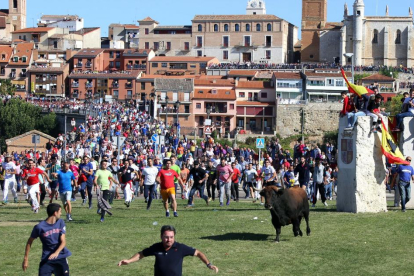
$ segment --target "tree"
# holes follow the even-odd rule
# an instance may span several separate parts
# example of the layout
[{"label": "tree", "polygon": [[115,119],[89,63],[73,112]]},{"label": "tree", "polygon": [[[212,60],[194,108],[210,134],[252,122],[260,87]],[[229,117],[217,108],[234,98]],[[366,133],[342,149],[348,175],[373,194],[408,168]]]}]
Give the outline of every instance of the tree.
[{"label": "tree", "polygon": [[399,72],[395,69],[392,67],[382,67],[379,72],[380,74],[397,79],[398,77]]},{"label": "tree", "polygon": [[384,104],[384,106],[387,112],[390,112],[391,116],[395,115],[401,112],[402,105],[402,101],[403,95],[398,95],[394,97],[389,101]]},{"label": "tree", "polygon": [[42,116],[40,107],[38,107],[19,99],[10,99],[4,104],[0,104],[0,140],[1,150],[5,151],[5,140],[22,134],[37,128],[39,130],[48,134],[54,133],[57,126],[56,121],[56,114],[52,113],[45,116]]},{"label": "tree", "polygon": [[358,84],[359,81],[364,78],[369,76],[371,75],[367,73],[364,73],[360,74],[355,74],[354,77],[355,78],[354,83],[357,84]]},{"label": "tree", "polygon": [[16,88],[14,84],[12,84],[11,80],[7,79],[5,80],[0,80],[0,95],[13,95],[15,94]]}]

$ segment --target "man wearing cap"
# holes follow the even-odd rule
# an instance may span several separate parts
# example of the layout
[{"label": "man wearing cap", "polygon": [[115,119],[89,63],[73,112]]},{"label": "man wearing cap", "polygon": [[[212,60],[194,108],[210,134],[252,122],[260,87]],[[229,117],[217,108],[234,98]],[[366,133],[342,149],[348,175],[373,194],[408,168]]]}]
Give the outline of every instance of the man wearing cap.
[{"label": "man wearing cap", "polygon": [[[411,190],[410,181],[413,180],[414,182],[414,170],[412,166],[410,165],[406,165],[400,164],[402,165],[399,165],[396,172],[397,172],[393,179],[393,183],[398,173],[399,177],[398,187],[401,198],[401,206],[402,212],[406,212],[406,205],[409,201],[411,198]],[[410,156],[406,156],[406,161],[411,163],[412,159]]]},{"label": "man wearing cap", "polygon": [[11,189],[14,198],[14,202],[17,203],[17,196],[16,187],[15,187],[17,182],[15,177],[16,171],[16,165],[11,161],[11,157],[12,156],[8,155],[5,158],[5,162],[2,163],[2,166],[5,171],[4,182],[3,200],[3,204],[7,204],[8,203],[7,199],[8,195],[8,190]]},{"label": "man wearing cap", "polygon": [[189,194],[188,207],[193,207],[193,198],[194,194],[198,189],[201,198],[205,199],[207,206],[208,204],[208,199],[207,195],[204,195],[205,182],[208,178],[208,174],[205,170],[200,167],[199,162],[200,161],[194,161],[194,166],[195,167],[190,170],[190,174],[193,178],[194,183]]}]

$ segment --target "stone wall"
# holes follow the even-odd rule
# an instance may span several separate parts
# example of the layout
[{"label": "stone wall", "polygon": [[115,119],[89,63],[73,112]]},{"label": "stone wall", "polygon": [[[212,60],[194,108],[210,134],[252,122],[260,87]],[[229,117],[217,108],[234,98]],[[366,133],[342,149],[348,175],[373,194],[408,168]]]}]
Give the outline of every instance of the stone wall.
[{"label": "stone wall", "polygon": [[326,132],[338,130],[339,113],[342,108],[342,103],[310,103],[306,105],[277,105],[277,115],[276,132],[283,138],[295,135],[301,134],[302,124],[302,109],[304,118],[303,122],[304,134],[307,134],[311,136],[318,136],[322,135]]},{"label": "stone wall", "polygon": [[381,148],[381,132],[373,133],[370,131],[371,125],[371,118],[367,116],[358,117],[358,123],[352,132],[344,132],[344,129],[347,125],[347,118],[341,118],[339,125],[338,148],[338,165],[339,169],[338,178],[338,185],[337,210],[341,212],[366,213],[375,213],[387,211],[386,192],[384,183],[385,177],[385,158],[382,153]]}]

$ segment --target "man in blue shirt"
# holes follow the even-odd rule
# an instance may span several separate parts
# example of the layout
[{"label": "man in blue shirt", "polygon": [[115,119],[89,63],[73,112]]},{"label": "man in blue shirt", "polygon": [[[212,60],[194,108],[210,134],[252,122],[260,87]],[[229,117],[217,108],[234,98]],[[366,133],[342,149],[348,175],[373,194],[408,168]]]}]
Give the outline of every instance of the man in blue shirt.
[{"label": "man in blue shirt", "polygon": [[80,189],[81,195],[83,200],[82,204],[83,206],[86,202],[86,198],[85,189],[87,189],[87,192],[89,204],[89,209],[93,208],[92,207],[92,192],[94,177],[93,165],[89,162],[89,156],[85,155],[83,158],[83,163],[79,165],[80,176],[79,177],[81,186]]},{"label": "man in blue shirt", "polygon": [[56,177],[57,177],[59,185],[59,192],[61,199],[63,205],[65,209],[66,215],[68,221],[72,221],[71,212],[72,208],[71,207],[72,185],[76,187],[77,185],[74,174],[69,170],[69,162],[63,162],[63,169],[60,170],[56,173],[51,174]]},{"label": "man in blue shirt", "polygon": [[[414,182],[414,170],[412,166],[408,165],[399,165],[398,169],[397,167],[397,172],[399,176],[399,181],[398,186],[401,198],[401,204],[402,212],[406,212],[406,208],[405,207],[406,203],[410,200],[411,196],[411,189],[410,184],[411,178]],[[407,155],[406,160],[407,161],[411,163],[411,157]],[[395,176],[393,180],[394,182],[395,178]]]},{"label": "man in blue shirt", "polygon": [[23,271],[27,271],[29,260],[29,253],[33,242],[36,238],[40,238],[42,245],[42,255],[39,267],[38,275],[47,276],[54,274],[55,275],[69,275],[69,266],[66,258],[71,256],[71,252],[66,248],[66,229],[64,221],[60,219],[61,213],[61,206],[55,203],[51,203],[47,207],[48,218],[36,225],[33,229],[30,237],[27,242],[24,258],[22,265]]},{"label": "man in blue shirt", "polygon": [[217,274],[218,268],[210,263],[204,254],[196,249],[180,243],[175,242],[175,235],[176,231],[174,227],[169,225],[166,225],[161,228],[161,243],[157,243],[136,254],[129,259],[121,260],[118,264],[118,266],[126,265],[130,263],[138,261],[149,256],[155,256],[154,275],[161,276],[178,276],[182,275],[182,268],[183,258],[187,256],[197,256],[202,262],[206,264],[209,269],[214,270]]}]

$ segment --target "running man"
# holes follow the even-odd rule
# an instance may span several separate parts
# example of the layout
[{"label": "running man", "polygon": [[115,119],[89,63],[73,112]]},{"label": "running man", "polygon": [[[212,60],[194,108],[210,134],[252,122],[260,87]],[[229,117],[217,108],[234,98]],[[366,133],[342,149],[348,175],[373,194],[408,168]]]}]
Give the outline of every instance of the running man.
[{"label": "running man", "polygon": [[148,165],[148,166],[143,169],[142,172],[143,179],[142,180],[141,186],[144,185],[144,196],[147,202],[147,210],[149,210],[153,199],[154,194],[156,190],[156,178],[158,174],[158,168],[154,166],[153,165],[153,159],[149,157],[147,161]]},{"label": "running man", "polygon": [[89,209],[93,208],[92,207],[92,196],[93,180],[94,180],[93,176],[94,172],[93,170],[93,166],[91,162],[89,162],[89,157],[84,155],[83,160],[83,164],[82,162],[79,166],[80,175],[79,178],[80,185],[81,183],[80,192],[83,200],[82,203],[83,206],[86,202],[86,198],[85,189],[87,189],[87,193],[89,205]]},{"label": "running man", "polygon": [[28,159],[28,164],[29,168],[28,169],[24,169],[23,174],[23,180],[25,180],[28,186],[28,193],[31,200],[32,210],[37,214],[40,207],[38,200],[38,196],[37,196],[40,192],[39,181],[40,183],[39,176],[40,175],[44,176],[50,183],[50,180],[46,173],[42,170],[38,168],[35,167],[35,163],[32,159]]},{"label": "running man", "polygon": [[118,178],[123,185],[125,196],[125,203],[124,203],[129,209],[132,199],[133,189],[132,184],[133,186],[133,180],[132,176],[133,174],[138,176],[140,174],[131,167],[129,166],[129,162],[124,162],[125,166],[120,168],[118,172]]},{"label": "running man", "polygon": [[197,256],[209,269],[214,270],[217,274],[218,268],[211,263],[203,253],[196,249],[174,241],[176,232],[175,227],[168,225],[161,227],[161,243],[157,243],[136,254],[129,259],[121,260],[118,264],[118,266],[127,265],[149,256],[155,256],[154,275],[162,276],[177,275],[182,275],[182,268],[183,258],[187,256]]},{"label": "running man", "polygon": [[190,170],[190,174],[192,177],[194,182],[191,189],[189,194],[189,198],[187,207],[193,207],[193,197],[195,192],[199,190],[200,197],[204,199],[205,200],[207,205],[209,204],[208,201],[208,196],[204,195],[205,183],[209,176],[207,172],[199,166],[199,161],[194,161],[194,166],[195,167]]},{"label": "running man", "polygon": [[[103,160],[102,162],[101,160],[101,165],[100,169],[96,171],[94,182],[95,185],[99,185],[100,186],[100,190],[102,193],[102,197],[107,201],[109,200],[111,187],[113,185],[112,182],[118,184],[117,180],[114,179],[111,172],[107,169],[107,160]],[[98,208],[97,213],[102,215],[100,221],[104,223],[105,211],[100,209],[98,203]]]},{"label": "running man", "polygon": [[[119,168],[117,160],[116,158],[112,158],[111,163],[107,168],[112,174],[113,179],[117,180],[116,181],[116,183],[120,183],[118,181],[118,173],[120,166]],[[110,192],[109,204],[111,204],[113,203],[113,199],[115,198],[117,193],[117,189],[118,185],[112,185]]]},{"label": "running man", "polygon": [[42,249],[42,255],[39,267],[38,275],[47,276],[54,274],[55,275],[69,275],[69,266],[66,258],[71,256],[71,252],[66,248],[66,229],[64,221],[60,219],[61,215],[61,205],[54,203],[47,205],[47,210],[48,218],[36,225],[33,229],[30,237],[27,242],[25,252],[24,259],[22,265],[23,271],[26,271],[29,265],[29,253],[33,242],[36,238],[40,238],[43,246]]},{"label": "running man", "polygon": [[175,191],[174,178],[178,179],[178,183],[179,183],[183,191],[185,192],[184,184],[182,180],[177,173],[177,172],[171,169],[172,164],[171,160],[166,160],[165,163],[166,168],[159,171],[156,180],[160,185],[161,191],[160,191],[163,201],[166,212],[166,217],[170,217],[168,205],[168,199],[170,199],[174,214],[174,217],[178,217],[177,208],[177,203],[175,197]]},{"label": "running man", "polygon": [[75,181],[76,179],[74,175],[69,169],[69,162],[64,162],[63,160],[63,168],[56,173],[53,173],[54,177],[58,178],[59,188],[59,192],[62,203],[65,209],[66,215],[68,221],[72,221],[73,220],[71,214],[72,209],[71,205],[72,189],[72,185],[76,187],[78,185]]},{"label": "running man", "polygon": [[17,184],[15,176],[16,172],[16,165],[12,162],[10,154],[5,157],[5,162],[2,163],[2,166],[5,171],[4,181],[3,200],[3,204],[7,204],[8,202],[7,198],[8,196],[8,190],[11,189],[14,198],[14,202],[17,203],[17,199],[16,184]]},{"label": "running man", "polygon": [[224,194],[225,192],[227,200],[226,205],[230,205],[230,193],[231,179],[234,173],[233,172],[232,168],[228,165],[226,164],[226,160],[225,158],[221,158],[221,163],[216,167],[219,186],[219,194],[220,206],[223,206],[223,202]]},{"label": "running man", "polygon": [[57,163],[57,157],[52,155],[51,164],[49,164],[47,165],[46,170],[48,170],[51,181],[49,182],[49,186],[51,190],[50,201],[49,203],[52,203],[55,196],[57,200],[57,191],[56,191],[58,184],[57,178],[51,175],[53,174],[60,170],[61,168]]}]

